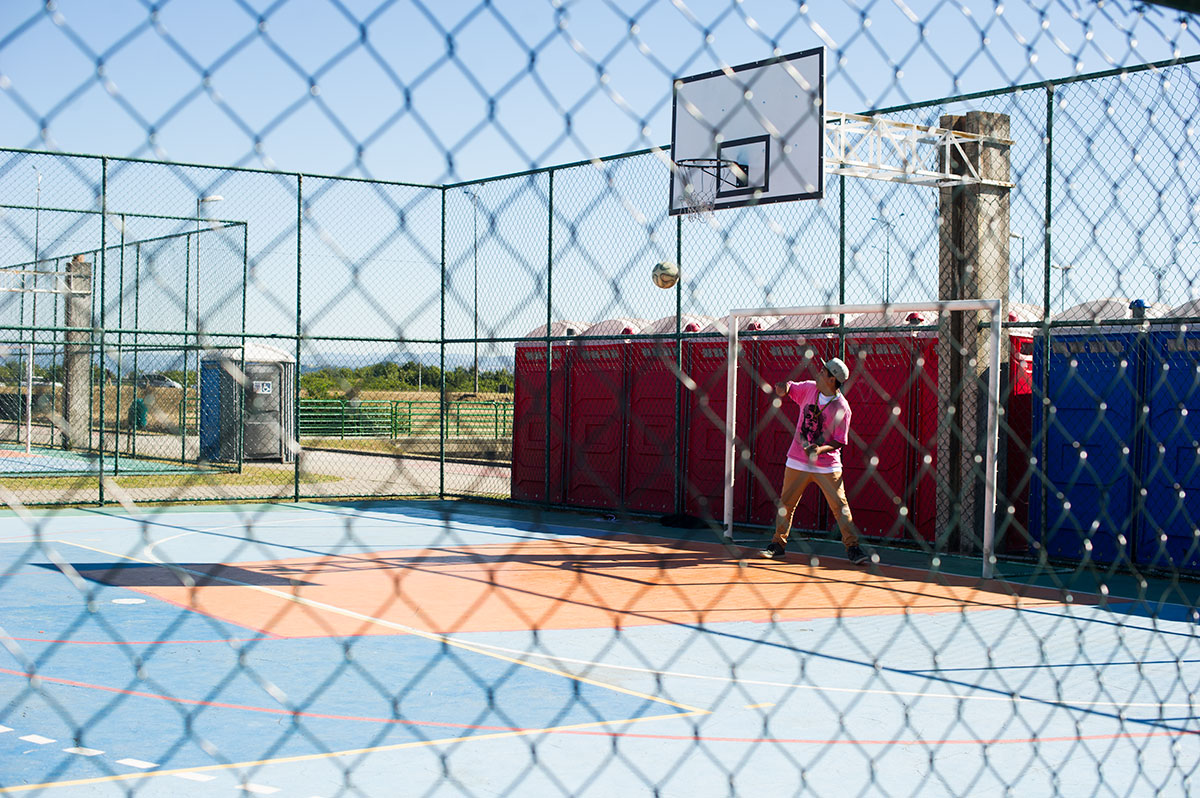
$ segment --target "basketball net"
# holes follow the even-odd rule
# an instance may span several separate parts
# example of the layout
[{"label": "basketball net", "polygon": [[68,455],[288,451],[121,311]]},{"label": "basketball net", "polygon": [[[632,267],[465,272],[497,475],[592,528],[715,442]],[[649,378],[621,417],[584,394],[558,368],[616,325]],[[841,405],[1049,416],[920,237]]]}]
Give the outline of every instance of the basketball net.
[{"label": "basketball net", "polygon": [[685,159],[675,162],[681,186],[681,197],[685,207],[683,214],[696,221],[711,221],[719,187],[723,185],[734,188],[744,186],[747,178],[745,170],[734,161],[726,159],[705,158]]}]

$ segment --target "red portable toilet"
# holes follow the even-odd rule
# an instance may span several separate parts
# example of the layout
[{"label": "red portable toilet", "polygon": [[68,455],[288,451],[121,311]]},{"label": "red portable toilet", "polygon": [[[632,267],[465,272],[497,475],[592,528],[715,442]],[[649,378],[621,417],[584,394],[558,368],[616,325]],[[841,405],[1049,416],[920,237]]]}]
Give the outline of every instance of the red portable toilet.
[{"label": "red portable toilet", "polygon": [[[684,385],[688,389],[684,498],[684,512],[720,523],[724,520],[726,398],[728,341],[724,317],[713,321],[700,333],[712,336],[687,341],[685,367],[688,379]],[[753,387],[750,368],[739,367],[737,391],[739,396],[735,422],[735,433],[744,440],[749,433]],[[735,474],[734,523],[743,523],[748,520],[749,472],[739,467]],[[740,317],[739,322],[739,343],[745,344],[742,334],[760,331],[765,325],[775,321],[756,317]],[[738,359],[744,365],[744,356]]]},{"label": "red portable toilet", "polygon": [[[902,315],[862,314],[849,323],[845,359],[852,375],[843,389],[852,409],[850,445],[843,451],[844,483],[855,523],[862,534],[870,537],[899,538],[914,536],[933,541],[936,531],[936,436],[938,417],[936,332],[897,329],[905,326],[937,324],[937,313],[926,311]],[[894,329],[869,332],[862,329],[886,326]]]},{"label": "red portable toilet", "polygon": [[[571,345],[564,341],[551,341],[549,380],[550,424],[547,426],[547,350],[545,340],[547,325],[542,325],[525,336],[529,339],[515,344],[512,469],[511,474],[511,497],[516,500],[562,503],[564,499],[565,447],[566,367]],[[551,337],[576,336],[589,325],[560,320],[550,326]],[[547,468],[549,471],[549,496],[546,492]]]},{"label": "red portable toilet", "polygon": [[[677,446],[681,446],[677,422],[688,400],[685,391],[677,411],[676,398],[679,385],[676,340],[672,338],[635,339],[630,346],[628,435],[627,433],[624,502],[625,509],[644,512],[675,513]],[[677,327],[677,317],[673,315],[658,320],[641,331],[642,335],[674,335]],[[708,317],[684,315],[678,319],[678,329],[684,334],[693,334],[708,326],[712,320]]]},{"label": "red portable toilet", "polygon": [[[1007,432],[1006,452],[1005,497],[999,508],[1003,519],[1006,507],[1004,502],[1013,507],[1009,528],[1001,527],[1001,537],[996,546],[998,551],[1012,552],[1028,548],[1029,492],[1032,420],[1033,356],[1035,327],[1021,327],[1008,329],[1009,355],[1008,390],[1005,398],[1005,414],[1000,428]],[[1009,307],[1007,318],[1008,322],[1036,322],[1043,318],[1042,308],[1038,305],[1015,303]]]},{"label": "red portable toilet", "polygon": [[566,503],[573,506],[618,509],[622,503],[628,401],[627,376],[629,353],[628,336],[638,333],[646,323],[640,319],[618,318],[600,322],[588,328],[575,342],[567,366],[568,450],[567,454]]},{"label": "red portable toilet", "polygon": [[[754,370],[754,381],[759,389],[755,391],[752,405],[751,434],[754,469],[750,470],[750,522],[773,526],[778,518],[778,498],[789,449],[798,421],[798,409],[793,401],[783,397],[776,407],[773,386],[780,382],[813,380],[825,360],[838,355],[837,314],[809,314],[784,317],[767,329],[763,334],[747,341],[748,359]],[[810,489],[804,494],[793,518],[793,529],[825,529],[825,502],[817,489]],[[785,333],[776,331],[817,329],[833,329],[827,333]]]}]

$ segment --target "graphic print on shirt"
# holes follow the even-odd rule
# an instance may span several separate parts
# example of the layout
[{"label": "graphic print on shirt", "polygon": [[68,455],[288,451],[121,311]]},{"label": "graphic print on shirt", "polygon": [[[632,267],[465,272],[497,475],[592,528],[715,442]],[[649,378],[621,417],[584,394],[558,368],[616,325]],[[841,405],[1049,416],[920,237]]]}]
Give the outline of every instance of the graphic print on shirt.
[{"label": "graphic print on shirt", "polygon": [[801,434],[808,443],[814,445],[823,445],[823,417],[822,410],[819,405],[814,403],[806,405],[802,414],[800,429]]}]

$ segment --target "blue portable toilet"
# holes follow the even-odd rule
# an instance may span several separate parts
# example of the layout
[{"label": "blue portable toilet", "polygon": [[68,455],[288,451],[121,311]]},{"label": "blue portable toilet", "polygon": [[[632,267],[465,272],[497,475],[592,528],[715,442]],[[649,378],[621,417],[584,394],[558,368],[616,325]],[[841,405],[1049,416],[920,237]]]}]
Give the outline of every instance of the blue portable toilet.
[{"label": "blue portable toilet", "polygon": [[[1085,302],[1051,317],[1054,322],[1079,322],[1051,329],[1046,388],[1039,377],[1046,366],[1046,352],[1040,329],[1034,339],[1032,451],[1041,464],[1042,475],[1032,477],[1030,495],[1030,531],[1035,544],[1040,543],[1051,557],[1081,559],[1086,555],[1094,562],[1137,561],[1135,542],[1142,523],[1133,516],[1141,503],[1134,496],[1144,436],[1139,434],[1139,410],[1145,389],[1147,333],[1135,326],[1105,324],[1134,318],[1136,312],[1148,319],[1163,315],[1166,309],[1116,297]],[[1041,460],[1043,438],[1045,445],[1045,461]]]},{"label": "blue portable toilet", "polygon": [[[1138,542],[1138,562],[1153,567],[1200,571],[1200,322],[1176,322],[1152,326],[1149,367],[1147,377],[1148,432],[1142,471],[1147,506]],[[1166,315],[1172,319],[1200,318],[1200,300],[1193,300],[1170,310]]]}]

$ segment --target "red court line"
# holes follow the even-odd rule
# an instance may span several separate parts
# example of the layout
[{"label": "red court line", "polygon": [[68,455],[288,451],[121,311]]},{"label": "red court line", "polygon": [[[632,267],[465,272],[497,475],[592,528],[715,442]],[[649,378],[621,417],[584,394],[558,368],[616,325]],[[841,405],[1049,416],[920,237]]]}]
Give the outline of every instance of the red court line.
[{"label": "red court line", "polygon": [[[930,740],[916,738],[863,740],[839,738],[835,739],[709,736],[692,734],[680,735],[637,733],[617,731],[527,728],[410,720],[329,714],[180,698],[53,677],[37,676],[25,672],[0,668],[1,673],[52,683],[106,692],[161,700],[173,703],[304,718],[339,720],[392,725],[438,727],[484,731],[559,734],[670,741],[687,741],[717,743],[819,745],[872,745],[879,746],[902,745],[934,746],[947,745],[991,745],[1032,744],[1168,737],[1200,736],[1200,731],[1174,730],[1006,739],[996,738],[949,738]],[[614,723],[629,722],[623,719],[610,721]]]},{"label": "red court line", "polygon": [[0,667],[0,673],[22,677],[32,680],[117,694],[161,700],[172,703],[261,713],[294,717],[353,721],[395,725],[430,726],[490,731],[528,731],[518,727],[489,726],[431,721],[423,721],[329,714],[290,710],[175,697],[141,691],[125,689],[61,678],[44,676]]}]

